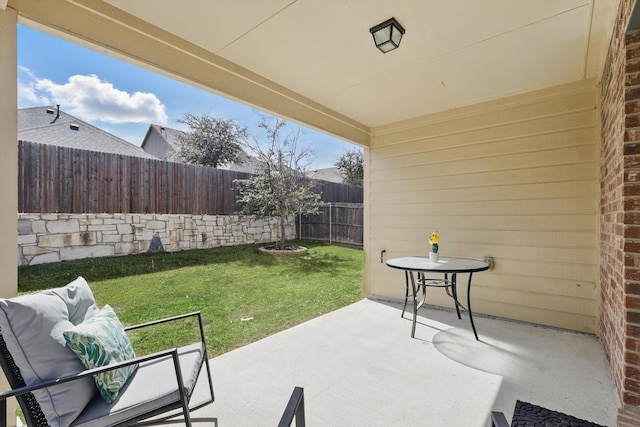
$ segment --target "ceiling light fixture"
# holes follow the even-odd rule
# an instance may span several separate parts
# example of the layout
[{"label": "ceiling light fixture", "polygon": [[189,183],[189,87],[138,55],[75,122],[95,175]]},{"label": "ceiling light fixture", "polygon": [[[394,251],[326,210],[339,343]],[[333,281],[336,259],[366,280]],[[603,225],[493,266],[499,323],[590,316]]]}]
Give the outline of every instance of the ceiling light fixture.
[{"label": "ceiling light fixture", "polygon": [[384,53],[386,53],[399,47],[400,42],[405,31],[405,29],[397,22],[395,18],[392,18],[384,22],[373,27],[369,30],[373,37],[376,47]]}]

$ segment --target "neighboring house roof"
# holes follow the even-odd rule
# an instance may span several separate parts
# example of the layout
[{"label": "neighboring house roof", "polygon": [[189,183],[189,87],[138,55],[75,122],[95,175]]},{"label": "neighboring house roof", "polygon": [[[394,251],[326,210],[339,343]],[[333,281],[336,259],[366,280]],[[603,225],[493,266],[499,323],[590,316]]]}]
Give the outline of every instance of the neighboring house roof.
[{"label": "neighboring house roof", "polygon": [[[159,132],[163,135],[173,150],[177,151],[179,149],[179,145],[180,141],[178,135],[182,133],[182,131],[175,129],[167,127],[163,127],[158,125],[151,125],[151,127],[157,128]],[[143,143],[144,145],[144,140]]]},{"label": "neighboring house roof", "polygon": [[239,172],[251,173],[255,173],[258,167],[260,162],[254,157],[248,154],[243,150],[240,156],[241,162],[237,163],[229,163],[219,167],[221,169]]},{"label": "neighboring house roof", "polygon": [[155,124],[151,124],[148,129],[142,141],[141,148],[146,152],[162,160],[173,161],[175,153],[179,150],[179,142],[178,135],[181,131]]},{"label": "neighboring house roof", "polygon": [[338,168],[334,167],[329,167],[331,168],[326,168],[314,170],[307,171],[306,175],[313,179],[326,181],[338,183],[344,183],[344,179]]},{"label": "neighboring house roof", "polygon": [[57,146],[145,158],[158,159],[140,148],[118,137],[53,107],[42,106],[22,109],[18,109],[18,140]]}]

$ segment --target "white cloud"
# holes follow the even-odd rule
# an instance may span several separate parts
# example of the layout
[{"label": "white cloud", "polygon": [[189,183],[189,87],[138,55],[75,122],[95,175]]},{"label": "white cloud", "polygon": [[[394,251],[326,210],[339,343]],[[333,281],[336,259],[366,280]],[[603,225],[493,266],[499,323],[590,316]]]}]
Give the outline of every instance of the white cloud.
[{"label": "white cloud", "polygon": [[20,101],[20,107],[29,107],[36,106],[47,105],[51,104],[50,100],[46,97],[38,94],[36,89],[31,85],[18,80],[18,97]]},{"label": "white cloud", "polygon": [[101,81],[97,75],[72,75],[65,84],[59,84],[49,79],[37,77],[27,69],[22,67],[20,71],[27,75],[29,81],[19,83],[19,100],[34,105],[42,105],[59,104],[64,111],[86,121],[98,121],[117,124],[128,123],[151,123],[166,124],[168,120],[165,107],[155,94],[139,92],[131,93],[115,88],[111,83]]},{"label": "white cloud", "polygon": [[18,99],[20,108],[37,106],[50,105],[51,103],[50,99],[37,91],[35,84],[36,79],[32,72],[26,67],[19,66],[18,68],[19,72],[26,75],[26,83],[24,78],[18,78]]}]

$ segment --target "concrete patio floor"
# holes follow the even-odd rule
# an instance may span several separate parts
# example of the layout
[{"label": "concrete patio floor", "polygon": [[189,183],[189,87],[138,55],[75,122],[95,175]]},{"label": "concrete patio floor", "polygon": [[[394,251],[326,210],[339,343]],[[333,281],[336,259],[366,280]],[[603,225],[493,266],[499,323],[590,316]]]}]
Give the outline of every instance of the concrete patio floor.
[{"label": "concrete patio floor", "polygon": [[[410,315],[400,316],[402,307],[398,303],[366,299],[210,360],[217,401],[193,413],[194,424],[224,427],[250,427],[276,426],[294,387],[304,387],[306,426],[427,426],[482,427],[490,425],[490,410],[503,411],[509,420],[517,398],[608,426],[615,425],[618,404],[602,349],[596,337],[562,330],[474,315],[481,342],[475,341],[466,314],[459,321],[454,311],[427,307],[420,309],[415,339],[410,337],[411,324]],[[207,386],[201,379],[194,401]]]}]

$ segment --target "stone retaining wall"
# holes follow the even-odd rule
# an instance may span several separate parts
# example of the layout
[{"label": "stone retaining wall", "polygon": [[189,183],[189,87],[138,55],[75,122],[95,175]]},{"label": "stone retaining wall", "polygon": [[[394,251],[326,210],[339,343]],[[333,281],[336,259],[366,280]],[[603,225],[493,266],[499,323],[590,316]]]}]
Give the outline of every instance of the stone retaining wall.
[{"label": "stone retaining wall", "polygon": [[[86,258],[134,254],[148,252],[175,251],[271,242],[277,241],[279,237],[278,218],[258,218],[254,216],[243,216],[155,214],[18,214],[18,265],[31,265]],[[295,223],[290,219],[286,228],[287,238],[295,238]]]}]

